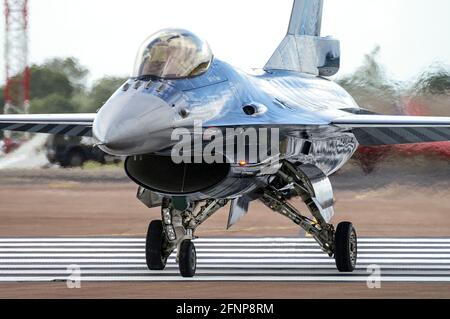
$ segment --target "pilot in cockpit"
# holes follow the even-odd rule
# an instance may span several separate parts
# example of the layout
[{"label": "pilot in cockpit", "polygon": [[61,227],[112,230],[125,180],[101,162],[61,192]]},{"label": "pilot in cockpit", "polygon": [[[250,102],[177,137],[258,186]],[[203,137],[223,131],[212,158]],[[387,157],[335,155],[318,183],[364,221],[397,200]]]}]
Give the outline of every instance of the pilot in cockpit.
[{"label": "pilot in cockpit", "polygon": [[190,32],[182,29],[165,29],[153,35],[146,40],[139,50],[134,69],[133,77],[137,78],[154,77],[161,79],[176,79],[194,77],[205,73],[211,65],[213,58],[211,50],[208,44]]}]

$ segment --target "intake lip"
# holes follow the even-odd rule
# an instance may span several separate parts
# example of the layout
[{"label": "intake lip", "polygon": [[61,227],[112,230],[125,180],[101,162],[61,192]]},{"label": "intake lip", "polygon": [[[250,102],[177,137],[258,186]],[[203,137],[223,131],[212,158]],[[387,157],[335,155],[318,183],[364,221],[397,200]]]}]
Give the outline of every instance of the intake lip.
[{"label": "intake lip", "polygon": [[152,154],[128,157],[125,162],[125,170],[130,179],[139,185],[145,188],[162,194],[177,195],[184,195],[191,194],[208,190],[221,183],[229,176],[231,168],[230,164],[226,163],[221,164],[217,163],[209,164],[205,163],[197,164],[178,164],[174,163],[171,157]]}]

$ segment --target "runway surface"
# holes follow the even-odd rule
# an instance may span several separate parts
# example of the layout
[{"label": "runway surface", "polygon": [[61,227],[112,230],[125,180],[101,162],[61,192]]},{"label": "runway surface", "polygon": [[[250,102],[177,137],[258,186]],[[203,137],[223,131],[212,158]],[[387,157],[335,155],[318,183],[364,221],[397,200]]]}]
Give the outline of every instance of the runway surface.
[{"label": "runway surface", "polygon": [[[198,258],[197,276],[192,279],[180,278],[174,254],[169,259],[166,271],[148,271],[145,264],[144,249],[145,243],[143,238],[0,238],[0,282],[46,282],[75,280],[81,277],[82,282],[125,282],[208,281],[310,282],[362,282],[379,279],[383,282],[427,282],[450,283],[450,238],[359,238],[358,270],[351,274],[342,274],[337,272],[333,259],[324,254],[312,239],[300,238],[206,238],[195,240]],[[381,272],[379,276],[375,271],[378,266]]]}]

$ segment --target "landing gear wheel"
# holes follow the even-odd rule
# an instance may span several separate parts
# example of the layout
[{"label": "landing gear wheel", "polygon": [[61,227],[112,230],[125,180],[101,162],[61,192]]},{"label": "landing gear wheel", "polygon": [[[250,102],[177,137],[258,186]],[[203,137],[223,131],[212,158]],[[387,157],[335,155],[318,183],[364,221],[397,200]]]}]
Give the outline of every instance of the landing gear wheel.
[{"label": "landing gear wheel", "polygon": [[163,231],[163,223],[159,220],[155,220],[150,223],[147,234],[146,243],[146,261],[147,265],[150,270],[164,270],[167,262],[167,257],[164,256],[163,248],[165,241],[165,235]]},{"label": "landing gear wheel", "polygon": [[187,239],[182,242],[180,246],[179,257],[179,266],[180,274],[185,277],[189,278],[194,276],[196,272],[196,250],[194,244],[191,240]]},{"label": "landing gear wheel", "polygon": [[84,165],[85,159],[84,155],[79,151],[71,151],[69,155],[68,166],[72,168],[81,167]]},{"label": "landing gear wheel", "polygon": [[355,270],[357,259],[357,236],[356,231],[351,222],[343,222],[338,225],[335,234],[335,258],[337,269],[341,272],[352,272]]}]

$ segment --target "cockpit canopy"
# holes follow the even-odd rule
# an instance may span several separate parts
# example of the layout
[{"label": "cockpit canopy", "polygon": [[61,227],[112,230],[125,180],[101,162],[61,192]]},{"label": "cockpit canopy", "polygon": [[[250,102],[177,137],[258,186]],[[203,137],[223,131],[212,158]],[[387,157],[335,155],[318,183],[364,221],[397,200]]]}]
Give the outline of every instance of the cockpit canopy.
[{"label": "cockpit canopy", "polygon": [[186,30],[180,29],[165,29],[150,36],[143,44],[139,50],[136,60],[132,77],[140,78],[150,76],[165,79],[175,79],[192,77],[200,75],[206,72],[212,63],[213,55],[208,44],[192,33]]}]

